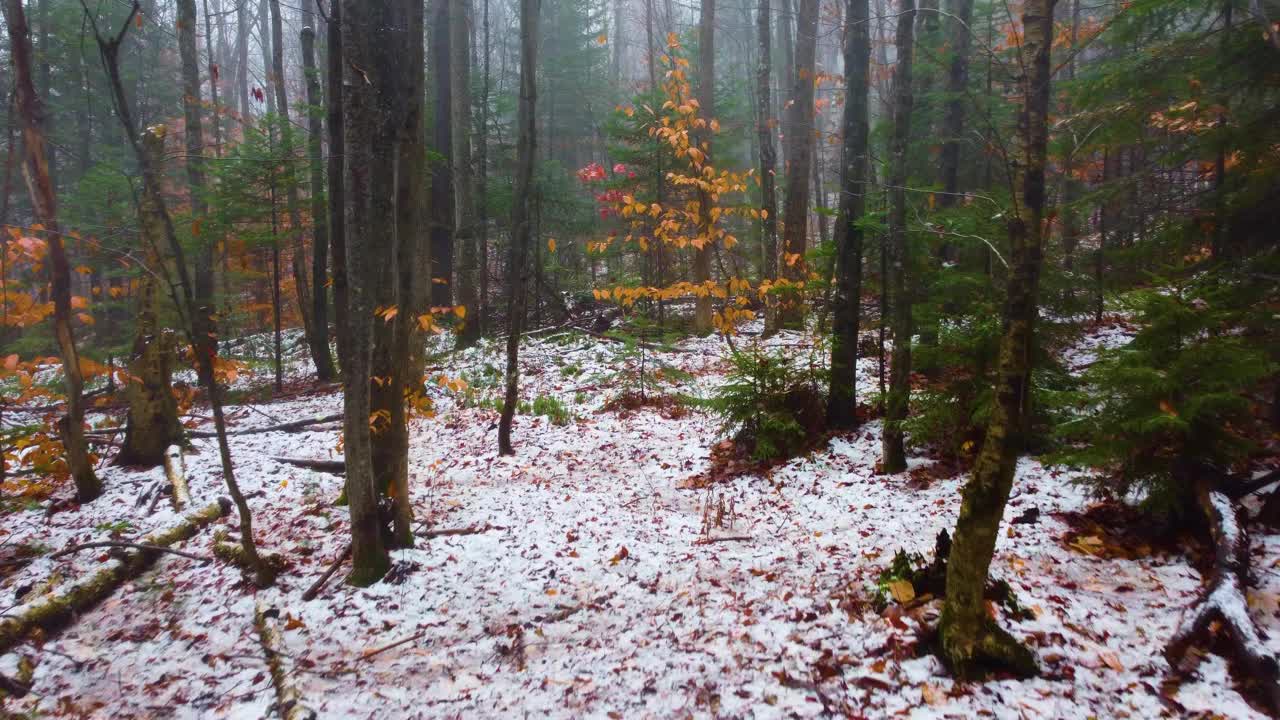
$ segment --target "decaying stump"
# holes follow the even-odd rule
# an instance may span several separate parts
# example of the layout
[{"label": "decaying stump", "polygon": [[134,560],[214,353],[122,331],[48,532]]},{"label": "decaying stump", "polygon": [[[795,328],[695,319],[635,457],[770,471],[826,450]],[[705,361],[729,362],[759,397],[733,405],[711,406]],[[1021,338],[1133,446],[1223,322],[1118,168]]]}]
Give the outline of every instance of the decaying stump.
[{"label": "decaying stump", "polygon": [[1207,642],[1217,626],[1237,668],[1247,674],[1247,681],[1257,685],[1274,714],[1280,714],[1280,660],[1268,650],[1258,629],[1249,615],[1245,592],[1249,574],[1250,544],[1242,512],[1224,493],[1210,490],[1208,482],[1197,481],[1197,502],[1207,521],[1214,552],[1214,565],[1201,598],[1186,613],[1164,653],[1172,670],[1184,673],[1190,669],[1183,666],[1192,645]]},{"label": "decaying stump", "polygon": [[[160,553],[150,550],[136,550],[124,553],[120,560],[105,567],[85,579],[37,599],[0,620],[0,653],[6,652],[19,643],[33,630],[56,631],[105,598],[126,581],[139,576],[153,565]],[[226,515],[232,506],[228,500],[220,497],[217,501],[185,516],[183,522],[171,528],[147,536],[140,544],[167,547],[191,538],[201,529]]]},{"label": "decaying stump", "polygon": [[300,690],[293,681],[288,666],[288,657],[283,651],[283,640],[279,625],[280,610],[264,605],[260,600],[255,609],[255,623],[276,693],[279,715],[286,720],[315,720],[317,714],[303,704]]}]

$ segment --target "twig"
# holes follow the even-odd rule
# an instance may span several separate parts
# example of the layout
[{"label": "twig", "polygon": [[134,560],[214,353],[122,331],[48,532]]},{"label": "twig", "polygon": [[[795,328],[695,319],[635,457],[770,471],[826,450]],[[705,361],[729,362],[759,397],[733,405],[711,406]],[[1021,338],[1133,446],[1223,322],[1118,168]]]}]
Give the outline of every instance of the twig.
[{"label": "twig", "polygon": [[366,651],[360,656],[359,660],[367,660],[390,649],[415,641],[425,636],[428,631],[422,630],[410,636],[373,650]]},{"label": "twig", "polygon": [[305,601],[309,601],[315,598],[323,587],[349,556],[351,552],[351,546],[349,543],[332,563],[322,576],[315,581],[304,593],[301,598]]},{"label": "twig", "polygon": [[742,541],[751,541],[755,538],[751,536],[737,535],[739,536],[728,536],[706,537],[699,540],[694,544],[701,545],[719,542]]}]

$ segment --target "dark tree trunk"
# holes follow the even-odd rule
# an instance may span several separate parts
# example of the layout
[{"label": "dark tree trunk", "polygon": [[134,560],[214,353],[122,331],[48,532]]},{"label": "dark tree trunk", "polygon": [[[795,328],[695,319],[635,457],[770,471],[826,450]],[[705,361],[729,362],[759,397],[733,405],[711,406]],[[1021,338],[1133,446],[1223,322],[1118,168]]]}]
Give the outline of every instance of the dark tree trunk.
[{"label": "dark tree trunk", "polygon": [[472,124],[469,27],[470,6],[468,0],[449,0],[451,94],[449,110],[452,132],[451,141],[455,206],[455,230],[454,242],[460,253],[460,262],[456,274],[458,289],[457,302],[465,308],[461,331],[458,335],[458,347],[469,347],[479,339],[476,280],[478,256],[475,238],[475,187],[472,175],[471,136]]},{"label": "dark tree trunk", "polygon": [[4,13],[9,35],[18,113],[22,123],[23,171],[35,217],[43,226],[48,246],[51,293],[54,306],[54,330],[61,357],[67,398],[67,413],[57,424],[67,455],[67,462],[80,502],[90,502],[101,494],[102,486],[93,469],[84,434],[83,378],[72,328],[70,272],[57,217],[56,198],[49,166],[49,154],[45,132],[45,107],[36,92],[32,76],[32,53],[29,29],[20,0],[5,0]]},{"label": "dark tree trunk", "polygon": [[771,57],[772,51],[771,11],[770,0],[759,0],[757,11],[758,49],[759,56],[756,71],[757,131],[759,147],[762,206],[761,228],[762,232],[762,278],[768,281],[776,281],[778,274],[778,250],[776,182],[776,171],[777,161],[774,141],[775,125],[771,87],[772,65]]},{"label": "dark tree trunk", "polygon": [[347,313],[349,305],[346,262],[344,173],[345,137],[343,109],[344,105],[343,70],[343,38],[341,24],[342,0],[333,0],[330,4],[327,28],[326,71],[326,113],[329,154],[327,159],[328,181],[328,226],[332,264],[332,277],[338,357],[345,373],[345,349],[349,342]]},{"label": "dark tree trunk", "polygon": [[478,236],[478,305],[476,317],[468,322],[475,323],[478,333],[483,334],[488,331],[489,315],[489,279],[488,206],[487,202],[488,182],[488,143],[490,87],[490,45],[489,0],[483,0],[483,74],[479,129],[477,135],[477,200],[476,204]]},{"label": "dark tree trunk", "polygon": [[898,59],[894,79],[894,109],[888,173],[889,211],[888,221],[889,278],[883,279],[890,291],[893,342],[883,435],[882,470],[889,475],[906,470],[904,435],[901,425],[907,418],[910,394],[911,346],[913,331],[911,294],[908,289],[909,244],[906,230],[907,216],[906,207],[907,155],[913,109],[912,62],[914,39],[914,0],[902,0],[897,28],[896,41]]},{"label": "dark tree trunk", "polygon": [[[305,247],[300,208],[300,201],[297,182],[289,182],[285,188],[286,202],[292,238],[290,250],[291,266],[299,310],[303,322],[305,335],[318,379],[326,381],[336,376],[329,348],[326,327],[317,326],[313,313],[313,300],[307,272]],[[285,157],[293,157],[293,137],[291,117],[286,88],[283,57],[283,27],[279,0],[269,0],[272,32],[272,61],[277,108],[281,119],[281,150]],[[316,288],[317,292],[323,293],[323,288]]]},{"label": "dark tree trunk", "polygon": [[312,319],[318,341],[324,344],[322,357],[324,364],[317,363],[317,377],[323,381],[331,380],[337,374],[328,350],[328,304],[326,287],[328,283],[329,225],[325,200],[325,183],[322,145],[323,135],[322,118],[324,111],[315,56],[315,29],[310,24],[302,29],[301,38],[307,94],[308,133],[308,150],[310,170],[310,197],[313,226],[312,288]]},{"label": "dark tree trunk", "polygon": [[861,288],[863,231],[859,224],[865,210],[866,181],[868,173],[869,106],[868,102],[870,57],[869,12],[868,0],[848,0],[844,44],[846,91],[843,115],[840,196],[836,226],[835,292],[832,319],[831,371],[827,413],[829,427],[848,428],[856,425],[856,370],[861,312]]},{"label": "dark tree trunk", "polygon": [[[714,46],[715,0],[701,0],[699,26],[699,56],[697,100],[700,105],[699,116],[709,123],[714,116],[715,57]],[[701,247],[694,247],[693,280],[695,285],[710,283],[711,258],[714,248],[713,222],[711,215],[712,194],[700,189],[698,193]],[[709,333],[713,326],[712,298],[710,292],[696,296],[694,327],[695,332],[701,334]],[[711,165],[711,132],[709,128],[695,136],[703,147],[704,156],[703,164]]]},{"label": "dark tree trunk", "polygon": [[344,97],[345,139],[346,262],[348,283],[348,343],[344,381],[344,421],[346,493],[350,508],[353,566],[347,582],[362,587],[379,581],[390,565],[379,510],[379,492],[373,458],[371,424],[388,426],[391,420],[372,417],[371,387],[374,355],[374,324],[383,320],[374,316],[380,284],[391,282],[389,244],[395,232],[395,185],[392,171],[396,161],[394,106],[399,83],[387,67],[398,54],[389,30],[394,27],[394,10],[390,1],[342,0],[342,53],[346,72]]},{"label": "dark tree trunk", "polygon": [[199,58],[196,38],[197,14],[194,0],[178,0],[178,34],[183,83],[183,101],[187,175],[191,193],[192,215],[192,232],[196,246],[195,261],[195,300],[199,306],[211,305],[213,292],[213,244],[206,241],[200,230],[201,221],[206,213],[203,120]]},{"label": "dark tree trunk", "polygon": [[[784,253],[786,260],[782,272],[794,284],[803,284],[807,275],[804,257],[807,247],[807,222],[809,211],[809,182],[814,124],[814,73],[819,5],[818,0],[800,0],[796,33],[795,67],[785,140],[786,150],[786,190],[784,232]],[[801,292],[787,292],[779,315],[781,326],[795,328],[802,326],[804,317]]]},{"label": "dark tree trunk", "polygon": [[536,155],[536,82],[535,78],[540,0],[520,0],[521,57],[519,99],[517,118],[517,158],[512,217],[512,238],[508,269],[508,329],[505,397],[499,425],[499,453],[505,455],[515,454],[511,439],[511,427],[518,400],[518,353],[525,311],[530,237],[529,197],[532,189],[533,166]]},{"label": "dark tree trunk", "polygon": [[431,50],[433,63],[435,104],[432,150],[439,156],[432,164],[430,201],[431,213],[431,306],[446,307],[453,305],[454,243],[454,208],[452,175],[453,161],[451,100],[452,96],[450,64],[451,59],[450,0],[431,0],[430,10],[432,18]]},{"label": "dark tree trunk", "polygon": [[953,0],[950,9],[949,27],[950,35],[949,45],[950,61],[948,65],[947,92],[942,133],[943,143],[939,165],[943,192],[938,204],[944,208],[955,206],[958,200],[961,139],[964,128],[966,101],[964,95],[968,81],[969,54],[971,45],[970,23],[972,18],[973,0]]},{"label": "dark tree trunk", "polygon": [[1027,0],[1023,13],[1024,40],[1021,50],[1024,103],[1019,115],[1019,155],[1016,174],[1020,197],[1008,225],[1013,259],[1006,300],[995,393],[996,401],[981,451],[964,491],[947,574],[946,601],[940,626],[943,658],[959,678],[973,677],[993,665],[1009,667],[1023,674],[1035,673],[1035,656],[992,620],[982,599],[1001,519],[1012,487],[1017,455],[1023,443],[1024,396],[1030,392],[1031,346],[1034,335],[1042,251],[1050,82],[1050,55],[1054,0]]}]

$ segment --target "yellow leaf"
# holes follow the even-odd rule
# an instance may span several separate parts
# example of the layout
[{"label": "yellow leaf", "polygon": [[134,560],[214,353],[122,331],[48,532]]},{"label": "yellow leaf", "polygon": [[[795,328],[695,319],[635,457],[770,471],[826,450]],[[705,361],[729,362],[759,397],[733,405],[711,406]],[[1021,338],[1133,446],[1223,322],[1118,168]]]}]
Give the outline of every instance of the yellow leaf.
[{"label": "yellow leaf", "polygon": [[16,368],[19,362],[19,356],[16,354],[11,354],[4,358],[3,366],[5,370],[12,371]]},{"label": "yellow leaf", "polygon": [[458,305],[453,308],[454,314],[460,319],[465,319],[467,313],[467,309],[465,305]]},{"label": "yellow leaf", "polygon": [[597,44],[602,46],[607,43],[607,34],[603,33],[597,36],[596,40]]},{"label": "yellow leaf", "polygon": [[908,603],[915,598],[916,594],[912,584],[909,580],[901,579],[892,581],[888,585],[889,591],[894,600],[900,604],[904,604]]},{"label": "yellow leaf", "polygon": [[84,324],[89,325],[94,325],[94,320],[92,316],[86,313],[78,313],[77,316],[80,321]]},{"label": "yellow leaf", "polygon": [[547,245],[549,252],[553,253],[556,251],[557,243],[554,238],[548,238]]}]

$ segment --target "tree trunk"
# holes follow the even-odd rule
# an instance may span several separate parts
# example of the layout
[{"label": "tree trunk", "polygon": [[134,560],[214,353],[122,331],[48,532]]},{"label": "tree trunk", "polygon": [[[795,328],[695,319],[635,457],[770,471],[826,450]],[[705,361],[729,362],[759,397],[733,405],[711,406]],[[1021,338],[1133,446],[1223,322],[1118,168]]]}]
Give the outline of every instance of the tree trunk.
[{"label": "tree trunk", "polygon": [[1028,0],[1024,7],[1022,61],[1023,106],[1019,115],[1019,159],[1016,171],[1021,198],[1007,224],[1013,257],[1004,313],[995,404],[981,451],[964,491],[947,576],[947,597],[940,626],[943,658],[959,678],[975,677],[992,665],[1010,667],[1019,673],[1035,673],[1035,656],[989,617],[982,596],[993,554],[999,525],[1011,490],[1017,456],[1022,444],[1024,394],[1030,393],[1030,350],[1036,316],[1043,230],[1053,9],[1055,0]]},{"label": "tree trunk", "polygon": [[907,288],[907,266],[910,260],[906,224],[907,149],[910,137],[913,102],[912,79],[912,62],[914,34],[914,0],[902,0],[896,33],[897,63],[894,79],[894,110],[888,173],[889,194],[888,237],[890,277],[883,280],[890,290],[893,341],[882,443],[882,471],[888,475],[906,470],[904,436],[901,424],[907,418],[910,393],[912,322],[911,294]]},{"label": "tree trunk", "polygon": [[833,428],[848,428],[856,426],[858,334],[860,327],[863,230],[859,224],[865,211],[866,182],[868,171],[870,37],[868,0],[848,0],[844,44],[846,90],[843,114],[840,196],[836,226],[835,292],[832,314],[831,372],[827,411],[828,425]]},{"label": "tree trunk", "polygon": [[386,32],[391,25],[391,3],[360,0],[341,0],[344,79],[346,243],[348,311],[348,342],[344,372],[344,458],[346,469],[346,494],[350,507],[353,567],[347,581],[364,587],[380,580],[390,566],[378,509],[380,493],[376,487],[372,457],[370,384],[372,377],[373,324],[382,320],[374,316],[378,282],[388,280],[384,267],[391,263],[387,255],[374,255],[375,249],[385,245],[394,232],[394,178],[387,168],[394,168],[395,156],[393,111],[396,80],[380,72],[397,52]]},{"label": "tree trunk", "polygon": [[[139,308],[126,392],[129,405],[124,443],[113,462],[117,465],[157,466],[162,464],[168,447],[182,441],[183,429],[178,417],[177,404],[171,385],[172,339],[157,321],[157,297],[159,289],[156,274],[160,272],[164,259],[161,250],[164,239],[163,220],[149,195],[144,193],[139,200],[139,224],[143,247],[150,261],[141,276],[139,291]],[[163,139],[153,134],[147,134],[144,148],[155,168],[163,164]]]},{"label": "tree trunk", "polygon": [[795,72],[785,138],[787,171],[784,230],[784,255],[786,259],[782,272],[787,279],[796,285],[785,294],[780,314],[780,323],[783,327],[801,328],[804,320],[801,288],[807,276],[804,258],[807,247],[807,222],[809,211],[809,177],[811,173],[812,137],[814,122],[814,72],[819,4],[818,0],[800,0],[796,32]]},{"label": "tree trunk", "polygon": [[475,324],[477,333],[482,335],[488,330],[489,316],[489,279],[488,204],[487,200],[488,184],[488,147],[490,84],[490,45],[489,0],[483,0],[483,75],[479,130],[477,136],[477,219],[476,224],[479,230],[478,239],[478,306],[475,317],[469,321]]},{"label": "tree trunk", "polygon": [[519,346],[525,312],[528,256],[530,241],[529,197],[532,189],[533,166],[536,150],[536,82],[535,78],[540,0],[520,0],[521,55],[519,101],[517,116],[517,159],[512,217],[512,238],[508,269],[508,330],[505,398],[499,425],[499,453],[505,455],[515,454],[511,439],[511,426],[518,400],[518,360]]},{"label": "tree trunk", "polygon": [[328,348],[328,275],[329,225],[325,200],[325,186],[322,144],[323,129],[322,122],[323,108],[315,56],[315,29],[309,25],[302,29],[301,38],[307,94],[308,136],[308,149],[310,172],[311,215],[313,223],[312,291],[312,320],[318,340],[323,343],[323,366],[317,362],[317,376],[320,381],[330,381],[337,375]]},{"label": "tree trunk", "polygon": [[[290,249],[292,274],[294,279],[299,311],[303,321],[305,335],[319,380],[328,381],[336,375],[329,349],[326,327],[317,327],[313,313],[313,300],[307,273],[305,247],[300,208],[300,202],[297,183],[292,181],[286,184],[285,190],[292,240]],[[281,148],[283,156],[291,158],[293,154],[293,131],[286,88],[283,58],[283,27],[279,0],[269,0],[272,32],[272,61],[277,108],[281,119]],[[323,293],[322,287],[316,291]]]},{"label": "tree trunk", "polygon": [[[254,568],[258,585],[267,586],[274,580],[274,572],[258,555],[253,536],[251,511],[235,477],[227,436],[220,389],[214,370],[217,351],[217,328],[212,316],[212,308],[205,306],[197,307],[184,249],[178,237],[163,197],[160,173],[152,164],[143,147],[143,142],[155,142],[138,135],[119,71],[119,48],[138,9],[136,4],[118,34],[110,39],[102,37],[95,23],[94,31],[101,59],[109,81],[119,119],[133,150],[142,175],[142,189],[159,214],[165,238],[178,276],[176,282],[164,274],[172,301],[182,320],[195,357],[197,375],[207,394],[214,420],[224,481],[237,509],[243,554],[250,567]],[[146,134],[163,137],[164,126],[152,126]]]},{"label": "tree trunk", "polygon": [[195,268],[195,301],[202,306],[211,304],[213,291],[213,245],[203,239],[200,228],[203,217],[206,213],[203,120],[199,58],[196,40],[197,18],[194,0],[177,0],[178,15],[177,24],[183,83],[183,103],[187,175],[191,193],[192,217],[192,234],[196,245]]},{"label": "tree trunk", "polygon": [[247,2],[238,2],[236,8],[237,30],[236,55],[236,86],[240,118],[242,122],[249,123],[251,118],[251,108],[249,102],[248,69],[248,41],[250,33],[250,23],[247,11]]},{"label": "tree trunk", "polygon": [[465,308],[461,331],[458,335],[458,347],[470,347],[480,338],[479,331],[476,282],[478,257],[475,239],[475,188],[472,172],[471,136],[472,122],[469,27],[470,23],[470,4],[468,0],[447,0],[449,7],[451,93],[449,111],[451,118],[451,141],[455,211],[455,229],[454,242],[460,253],[460,264],[456,273],[458,288],[457,302]]},{"label": "tree trunk", "polygon": [[62,362],[67,399],[67,414],[57,422],[66,453],[68,466],[80,503],[88,502],[101,495],[102,483],[94,472],[84,435],[83,379],[73,333],[69,265],[64,248],[56,211],[56,197],[50,174],[49,157],[45,132],[45,107],[33,84],[30,33],[20,0],[5,0],[4,15],[9,34],[18,112],[22,122],[23,171],[35,217],[43,225],[48,247],[52,299],[54,303],[54,331]]},{"label": "tree trunk", "polygon": [[787,136],[790,132],[790,112],[788,103],[794,100],[795,83],[796,79],[795,66],[796,54],[793,31],[795,20],[793,10],[793,0],[782,0],[779,19],[780,49],[782,57],[782,76],[779,80],[780,92],[779,105],[783,123],[784,136],[782,146],[784,172],[791,162],[790,141]]},{"label": "tree trunk", "polygon": [[435,104],[432,150],[439,156],[432,164],[430,201],[431,211],[431,306],[446,307],[453,305],[454,211],[452,172],[453,167],[452,87],[451,60],[450,3],[455,0],[431,0],[430,10],[432,18],[431,51],[433,60]]},{"label": "tree trunk", "polygon": [[346,368],[345,348],[349,345],[348,310],[345,228],[344,163],[345,151],[343,67],[343,41],[341,23],[342,1],[334,0],[330,3],[327,31],[326,66],[327,75],[326,112],[329,155],[327,159],[328,181],[328,227],[332,260],[332,277],[338,357],[344,372]]},{"label": "tree trunk", "polygon": [[757,94],[757,131],[759,147],[762,212],[762,278],[767,281],[776,281],[778,276],[778,251],[776,181],[777,157],[774,143],[775,125],[771,87],[772,64],[771,57],[771,11],[770,0],[759,0],[757,11],[757,23],[759,54],[756,72]]},{"label": "tree trunk", "polygon": [[943,143],[939,164],[940,176],[943,192],[938,202],[942,208],[954,207],[958,201],[961,140],[964,128],[966,101],[964,97],[968,82],[969,55],[971,44],[970,22],[972,18],[973,0],[953,0],[950,9],[949,25],[950,37],[949,45],[950,59],[948,67],[947,92],[942,133]]},{"label": "tree trunk", "polygon": [[[715,0],[701,0],[699,26],[699,57],[697,99],[700,106],[698,115],[709,123],[714,116],[715,57],[714,46]],[[701,248],[695,244],[693,266],[693,281],[695,285],[706,285],[710,283],[711,258],[715,247],[714,222],[711,217],[712,198],[709,192],[699,188],[698,194]],[[697,334],[706,334],[712,330],[713,322],[712,297],[710,292],[696,296],[694,329]],[[709,126],[705,131],[695,134],[705,156],[703,164],[712,165],[711,152],[712,135]]]}]

